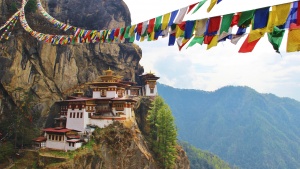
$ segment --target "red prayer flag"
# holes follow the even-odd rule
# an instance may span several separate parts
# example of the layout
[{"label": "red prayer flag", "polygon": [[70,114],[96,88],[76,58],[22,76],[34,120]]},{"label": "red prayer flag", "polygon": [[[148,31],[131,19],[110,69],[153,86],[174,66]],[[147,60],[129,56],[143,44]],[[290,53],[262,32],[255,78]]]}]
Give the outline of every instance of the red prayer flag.
[{"label": "red prayer flag", "polygon": [[142,30],[143,26],[143,22],[139,23],[137,25],[137,34],[140,35],[141,35]]},{"label": "red prayer flag", "polygon": [[118,37],[120,32],[120,28],[117,28],[114,33],[114,37]]},{"label": "red prayer flag", "polygon": [[150,20],[148,25],[148,29],[147,32],[150,33],[154,31],[155,22],[155,18],[154,18]]},{"label": "red prayer flag", "polygon": [[234,15],[231,23],[230,27],[232,27],[238,24],[240,16],[240,13],[236,14],[238,15]]},{"label": "red prayer flag", "polygon": [[197,3],[190,5],[188,9],[187,14],[199,3],[198,1]]},{"label": "red prayer flag", "polygon": [[219,29],[221,20],[221,16],[215,16],[217,17],[213,17],[209,19],[209,24],[207,29],[207,33],[209,34],[213,33],[216,34]]},{"label": "red prayer flag", "polygon": [[205,36],[204,39],[204,44],[210,44],[210,43],[212,40],[214,36]]},{"label": "red prayer flag", "polygon": [[252,51],[256,45],[257,43],[260,39],[260,38],[254,41],[250,42],[248,41],[249,37],[249,34],[248,36],[242,45],[239,51],[239,53],[245,53],[252,52]]}]

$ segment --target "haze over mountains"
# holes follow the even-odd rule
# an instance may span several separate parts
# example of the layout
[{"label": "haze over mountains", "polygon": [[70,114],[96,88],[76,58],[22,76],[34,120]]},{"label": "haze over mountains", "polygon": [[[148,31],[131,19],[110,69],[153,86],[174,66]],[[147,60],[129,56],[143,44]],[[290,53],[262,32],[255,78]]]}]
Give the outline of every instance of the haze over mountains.
[{"label": "haze over mountains", "polygon": [[176,89],[162,84],[158,84],[159,93],[171,107],[178,129],[179,139],[186,141],[201,149],[210,151],[231,164],[246,169],[264,169],[287,168],[292,169],[300,168],[300,102],[287,98],[280,98],[272,94],[261,94],[248,87],[234,87],[232,86],[224,87],[214,92],[207,92],[198,90],[180,89]]}]

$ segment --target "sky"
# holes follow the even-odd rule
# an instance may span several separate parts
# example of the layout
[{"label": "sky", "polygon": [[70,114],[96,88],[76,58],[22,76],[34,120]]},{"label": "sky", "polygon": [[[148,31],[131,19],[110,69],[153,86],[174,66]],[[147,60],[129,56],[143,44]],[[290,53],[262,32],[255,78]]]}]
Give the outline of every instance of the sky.
[{"label": "sky", "polygon": [[[214,91],[225,86],[231,85],[236,86],[248,86],[261,93],[272,93],[280,97],[289,97],[300,101],[300,52],[285,53],[286,45],[286,35],[280,48],[281,54],[275,53],[266,35],[258,42],[252,53],[237,53],[245,38],[241,39],[237,45],[233,45],[228,41],[220,43],[216,46],[207,51],[205,46],[196,45],[187,49],[185,48],[179,51],[177,45],[168,47],[168,38],[161,38],[157,41],[151,42],[134,42],[141,47],[143,54],[140,64],[144,67],[145,72],[153,72],[160,77],[159,82],[176,88],[193,89],[197,89],[207,91]],[[124,0],[131,12],[132,24],[139,23],[189,5],[200,1],[198,0],[174,0],[170,1],[162,0]],[[210,0],[208,0],[204,6],[195,14],[186,16],[184,20],[193,20],[242,11],[283,3],[292,2],[292,0],[253,0],[249,1],[231,0],[224,0],[213,8],[209,14],[206,10]]]}]

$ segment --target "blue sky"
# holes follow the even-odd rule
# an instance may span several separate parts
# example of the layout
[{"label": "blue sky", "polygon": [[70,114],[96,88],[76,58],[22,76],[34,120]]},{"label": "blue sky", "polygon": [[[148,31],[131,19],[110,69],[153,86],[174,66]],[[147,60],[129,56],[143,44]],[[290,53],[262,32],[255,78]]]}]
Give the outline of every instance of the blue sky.
[{"label": "blue sky", "polygon": [[[300,101],[300,56],[299,52],[289,53],[285,53],[286,43],[286,36],[280,49],[281,55],[275,53],[272,47],[269,43],[266,34],[258,43],[253,52],[245,54],[237,53],[245,38],[241,39],[237,45],[234,45],[229,42],[225,42],[219,43],[217,47],[207,50],[205,45],[201,46],[199,45],[186,49],[185,48],[179,53],[177,46],[168,47],[168,38],[163,39],[153,42],[135,42],[143,49],[143,56],[141,63],[147,73],[150,71],[161,77],[159,82],[178,88],[198,89],[208,91],[213,91],[227,85],[242,86],[248,86],[262,93],[272,93],[282,97],[289,97]],[[196,0],[174,0],[170,1],[162,0],[154,0],[150,1],[142,0],[124,0],[131,12],[132,24],[138,23],[177,9],[187,6],[195,2],[200,2]],[[234,12],[238,12],[255,8],[290,2],[292,0],[254,0],[248,1],[228,0],[224,0],[212,9],[210,13],[205,12],[210,0],[203,6],[196,14],[187,16],[186,19],[197,19]]]}]

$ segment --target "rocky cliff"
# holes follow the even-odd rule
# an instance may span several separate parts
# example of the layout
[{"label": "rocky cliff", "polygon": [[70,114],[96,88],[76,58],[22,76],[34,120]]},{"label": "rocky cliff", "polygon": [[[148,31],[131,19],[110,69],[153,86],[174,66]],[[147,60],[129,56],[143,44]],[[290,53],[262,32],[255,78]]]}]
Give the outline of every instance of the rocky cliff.
[{"label": "rocky cliff", "polygon": [[[79,85],[95,79],[105,69],[111,68],[112,70],[128,79],[137,80],[137,76],[143,73],[143,68],[138,64],[141,57],[141,49],[137,46],[133,44],[80,44],[72,46],[56,46],[40,42],[33,38],[18,25],[9,40],[1,44],[2,48],[0,51],[0,78],[3,92],[7,92],[15,102],[18,98],[15,97],[15,89],[21,88],[25,91],[31,91],[36,98],[35,110],[40,112],[42,118],[46,118],[54,102],[62,98],[75,87]],[[99,29],[119,27],[123,27],[131,22],[129,10],[124,2],[120,0],[91,0],[87,2],[75,0],[51,0],[47,1],[41,1],[45,9],[53,16],[59,20],[68,22],[72,25],[89,29]],[[65,33],[56,29],[50,24],[38,13],[30,14],[29,12],[26,17],[31,27],[35,30],[47,33]],[[1,25],[13,14],[10,10],[12,2],[19,5],[19,1],[9,0],[0,0]]]}]

